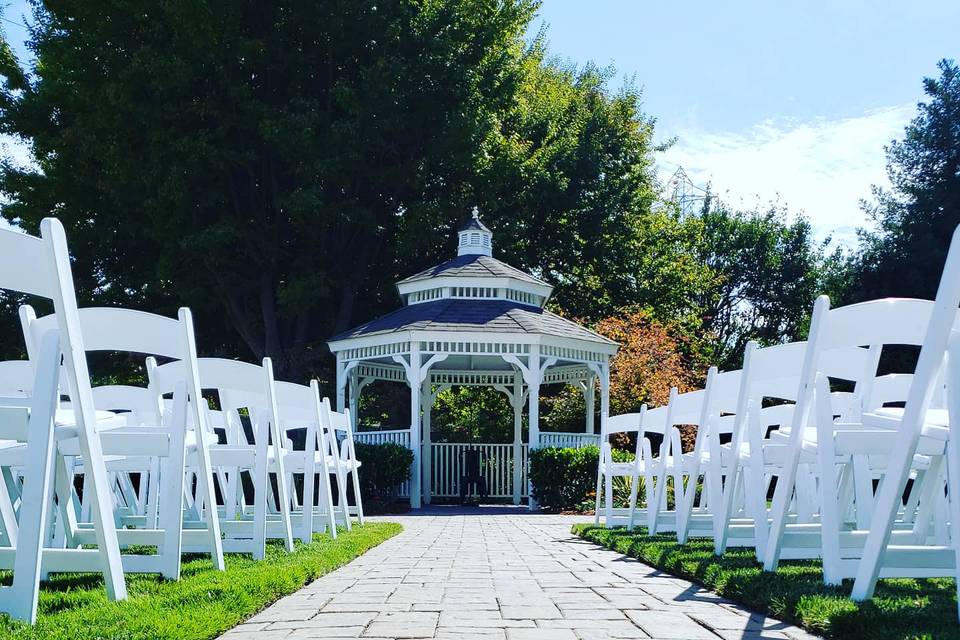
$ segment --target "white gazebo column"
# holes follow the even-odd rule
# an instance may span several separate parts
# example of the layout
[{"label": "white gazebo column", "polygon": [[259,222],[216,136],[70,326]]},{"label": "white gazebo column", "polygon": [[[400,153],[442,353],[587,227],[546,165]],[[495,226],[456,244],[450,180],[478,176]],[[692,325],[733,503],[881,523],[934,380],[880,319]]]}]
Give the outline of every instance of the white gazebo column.
[{"label": "white gazebo column", "polygon": [[431,422],[432,407],[436,396],[428,379],[423,387],[421,396],[423,433],[423,445],[421,455],[421,474],[423,485],[423,501],[426,505],[432,502],[432,445]]},{"label": "white gazebo column", "polygon": [[336,410],[341,413],[345,407],[345,396],[347,380],[347,375],[346,366],[342,357],[338,352],[336,366]]},{"label": "white gazebo column", "polygon": [[354,394],[352,386],[355,377],[353,373],[359,362],[353,361],[348,362],[343,359],[340,354],[337,354],[336,375],[336,411],[343,412],[346,407],[346,395],[348,385],[351,385],[351,407],[353,402],[353,396],[358,394]]},{"label": "white gazebo column", "polygon": [[410,387],[411,407],[410,446],[414,456],[412,467],[410,485],[410,507],[416,509],[421,507],[422,492],[421,477],[422,467],[421,416],[423,389],[423,383],[431,366],[435,363],[446,358],[446,354],[434,354],[425,363],[421,363],[420,342],[413,341],[410,348],[409,361],[398,355],[393,356],[394,360],[404,366],[408,383]]},{"label": "white gazebo column", "polygon": [[[541,360],[539,344],[532,344],[530,348],[527,364],[522,363],[515,355],[503,355],[504,360],[516,366],[521,372],[528,389],[529,415],[528,433],[529,449],[530,453],[539,447],[539,391],[545,370],[557,362],[557,358],[551,357]],[[528,502],[531,509],[537,508],[533,498],[531,490]]]},{"label": "white gazebo column", "polygon": [[350,413],[351,426],[355,434],[359,425],[358,415],[360,386],[360,382],[357,376],[357,370],[355,369],[349,373],[348,378],[349,393],[348,402]]},{"label": "white gazebo column", "polygon": [[518,505],[521,499],[522,491],[521,485],[523,460],[522,451],[522,417],[524,400],[523,379],[521,374],[517,373],[514,377],[514,382],[511,388],[504,385],[494,385],[495,389],[503,393],[508,397],[514,416],[514,433],[512,454],[513,458],[512,485],[513,503]]},{"label": "white gazebo column", "polygon": [[600,410],[601,432],[606,424],[609,413],[610,374],[610,366],[608,361],[604,363],[593,363],[589,365],[590,369],[597,375],[599,381],[601,402]]},{"label": "white gazebo column", "polygon": [[523,461],[522,450],[522,427],[523,389],[522,378],[519,374],[515,376],[511,401],[514,417],[513,463],[513,504],[520,505],[522,490],[521,486]]},{"label": "white gazebo column", "polygon": [[421,436],[420,432],[421,418],[422,378],[421,373],[421,356],[418,342],[412,342],[411,347],[409,368],[407,372],[411,395],[411,412],[410,443],[414,456],[410,489],[410,508],[420,508],[422,495],[421,480]]},{"label": "white gazebo column", "polygon": [[585,412],[586,416],[585,423],[585,433],[592,435],[595,431],[595,377],[592,373],[583,383],[583,389],[585,404]]}]

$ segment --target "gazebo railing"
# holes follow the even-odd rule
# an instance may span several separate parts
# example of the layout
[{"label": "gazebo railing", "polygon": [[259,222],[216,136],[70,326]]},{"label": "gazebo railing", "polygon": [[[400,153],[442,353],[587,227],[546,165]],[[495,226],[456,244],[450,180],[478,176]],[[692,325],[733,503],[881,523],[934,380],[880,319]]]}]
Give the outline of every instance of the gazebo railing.
[{"label": "gazebo railing", "polygon": [[[483,453],[485,477],[487,481],[489,497],[496,499],[510,499],[514,497],[514,445],[510,443],[505,444],[483,443],[431,443],[429,453],[424,446],[423,455],[430,457],[431,471],[430,486],[426,488],[431,496],[439,498],[459,498],[464,451],[477,448]],[[599,443],[599,435],[579,432],[540,432],[540,447],[551,447],[578,448]],[[355,433],[355,441],[370,444],[396,443],[409,448],[411,444],[409,428],[377,431],[359,431]],[[529,447],[525,443],[520,446],[521,466],[519,499],[528,498],[527,468]],[[400,487],[399,496],[409,497],[409,481]]]},{"label": "gazebo railing", "polygon": [[[397,429],[395,430],[371,431],[355,431],[354,438],[357,443],[373,444],[396,443],[410,449],[410,429]],[[408,498],[410,494],[409,481],[402,484],[398,490],[398,496]],[[360,472],[362,475],[362,466]]]},{"label": "gazebo railing", "polygon": [[396,430],[372,431],[359,431],[354,433],[355,441],[370,444],[398,443],[408,448],[410,447],[410,429],[398,429]]},{"label": "gazebo railing", "polygon": [[[468,443],[432,443],[431,448],[431,461],[432,467],[430,492],[433,497],[450,498],[460,496],[460,482],[463,471],[463,452],[470,450],[480,450],[484,460],[483,469],[490,498],[502,499],[514,497],[513,475],[514,461],[514,444]],[[520,446],[521,464],[520,498],[527,498],[527,454],[528,448],[525,444]]]},{"label": "gazebo railing", "polygon": [[540,447],[580,448],[591,445],[598,445],[600,441],[600,436],[596,434],[591,434],[579,432],[540,432]]}]

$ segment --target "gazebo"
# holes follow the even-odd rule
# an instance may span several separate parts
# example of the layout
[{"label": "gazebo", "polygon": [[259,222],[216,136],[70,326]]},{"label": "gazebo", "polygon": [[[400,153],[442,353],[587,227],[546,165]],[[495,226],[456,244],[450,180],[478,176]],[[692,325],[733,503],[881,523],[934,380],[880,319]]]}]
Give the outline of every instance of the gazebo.
[{"label": "gazebo", "polygon": [[539,388],[546,383],[566,383],[579,386],[584,393],[586,406],[585,433],[593,434],[595,388],[599,385],[601,422],[608,416],[610,359],[619,347],[615,342],[544,309],[553,291],[550,285],[493,257],[493,233],[480,221],[477,211],[458,232],[458,257],[397,282],[402,308],[332,337],[327,344],[336,357],[336,391],[338,411],[349,405],[355,427],[359,396],[365,386],[376,379],[407,383],[411,393],[411,417],[408,443],[415,456],[409,487],[411,508],[420,508],[422,496],[429,504],[432,467],[430,414],[438,391],[457,385],[488,386],[505,393],[514,411],[514,440],[512,448],[512,482],[514,503],[518,503],[525,458],[522,451],[521,430],[524,403],[529,405],[529,449],[535,449],[545,441],[555,443],[539,431]]}]

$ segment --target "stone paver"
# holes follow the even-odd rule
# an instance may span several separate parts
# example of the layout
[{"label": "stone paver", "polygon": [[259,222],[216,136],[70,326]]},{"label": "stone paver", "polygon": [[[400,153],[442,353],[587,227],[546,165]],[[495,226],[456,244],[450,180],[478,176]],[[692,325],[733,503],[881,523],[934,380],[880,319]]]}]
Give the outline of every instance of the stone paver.
[{"label": "stone paver", "polygon": [[480,515],[435,507],[421,515],[384,518],[402,523],[405,531],[344,567],[313,582],[222,636],[223,640],[304,640],[313,638],[507,640],[607,640],[612,639],[701,640],[807,640],[815,637],[796,627],[749,611],[693,584],[572,536],[569,529],[576,517],[530,514],[512,509],[487,509]]}]

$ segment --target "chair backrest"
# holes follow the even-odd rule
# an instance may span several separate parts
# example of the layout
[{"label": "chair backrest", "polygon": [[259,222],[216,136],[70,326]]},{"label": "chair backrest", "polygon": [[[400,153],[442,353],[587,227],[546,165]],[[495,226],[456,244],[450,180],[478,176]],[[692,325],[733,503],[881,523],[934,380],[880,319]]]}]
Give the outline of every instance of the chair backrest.
[{"label": "chair backrest", "polygon": [[[810,337],[811,346],[801,383],[812,390],[816,376],[820,371],[820,354],[830,349],[855,346],[908,345],[920,346],[920,352],[907,398],[903,421],[908,428],[917,432],[934,396],[949,342],[958,327],[958,307],[960,303],[960,225],[954,230],[935,301],[905,299],[882,299],[831,309],[827,296],[817,298],[811,322]],[[807,419],[804,409],[794,413],[794,425]],[[869,378],[874,379],[876,373],[875,369],[869,372]]]},{"label": "chair backrest", "polygon": [[617,433],[631,433],[638,432],[642,429],[641,422],[642,412],[638,412],[606,417],[603,422],[601,438]]},{"label": "chair backrest", "polygon": [[[869,397],[865,399],[864,407],[867,411],[896,403],[902,403],[906,402],[913,379],[913,374],[888,374],[874,378],[872,383]],[[942,398],[939,405],[944,407]]]},{"label": "chair backrest", "polygon": [[[57,295],[57,280],[54,271],[51,267],[51,256],[52,245],[49,231],[40,238],[10,229],[0,229],[0,289],[8,290],[37,296],[53,300]],[[54,221],[54,226],[59,227],[59,222]]]},{"label": "chair backrest", "polygon": [[342,412],[334,411],[330,406],[329,399],[325,397],[323,401],[325,408],[327,427],[333,432],[338,432],[342,434],[352,436],[352,427],[348,408]]},{"label": "chair backrest", "polygon": [[[102,351],[135,353],[176,359],[177,382],[181,383],[190,398],[202,398],[197,376],[195,341],[191,314],[188,308],[180,308],[177,318],[122,308],[93,307],[73,310],[72,317],[81,339],[84,372],[86,372],[86,352]],[[37,337],[61,321],[58,312],[38,319],[30,307],[26,305],[21,310],[21,320],[25,323],[24,332],[30,342],[36,343]],[[93,407],[97,406],[87,373],[87,383],[76,398],[71,386],[71,405],[76,406],[86,396]],[[205,427],[204,413],[199,402],[191,413],[193,424]],[[176,384],[171,380],[170,386],[155,394],[174,392]]]},{"label": "chair backrest", "polygon": [[[95,427],[95,411],[91,391],[83,337],[79,317],[69,255],[64,231],[60,222],[54,218],[45,218],[40,225],[41,234],[39,238],[8,229],[0,229],[0,289],[15,291],[53,300],[56,319],[43,328],[58,330],[67,384],[78,423],[92,437]],[[33,334],[31,342],[36,345],[42,344],[42,329]],[[99,443],[92,443],[94,449],[99,450]]]},{"label": "chair backrest", "polygon": [[[254,443],[265,447],[268,441],[268,431],[273,431],[273,442],[280,442],[279,420],[274,401],[273,390],[274,380],[269,358],[265,358],[263,366],[236,360],[220,358],[197,358],[195,363],[200,389],[216,391],[223,415],[219,420],[228,431],[227,438],[231,440],[228,423],[236,425],[238,440],[246,443],[246,436],[242,434],[240,412],[246,410],[250,418]],[[152,387],[160,393],[168,393],[177,380],[181,378],[186,364],[182,360],[148,367]],[[204,414],[209,415],[208,404],[203,401]],[[208,431],[212,428],[209,424],[203,424]]]},{"label": "chair backrest", "polygon": [[310,386],[282,381],[275,381],[275,389],[278,406],[279,418],[284,428],[291,428],[304,427],[308,424],[318,422],[319,418],[316,409],[319,400]]},{"label": "chair backrest", "polygon": [[34,373],[33,366],[29,360],[0,361],[0,397],[29,397],[32,392],[34,381]]},{"label": "chair backrest", "polygon": [[135,424],[148,424],[157,425],[161,424],[162,406],[156,393],[149,388],[124,385],[105,385],[92,388],[92,393],[95,404],[98,409],[117,412],[128,412],[133,415],[131,422]]},{"label": "chair backrest", "polygon": [[669,426],[678,425],[699,425],[701,419],[706,390],[701,389],[699,390],[676,394],[671,398],[669,408]]},{"label": "chair backrest", "polygon": [[667,424],[669,404],[650,409],[649,407],[644,414],[643,420],[641,424],[644,433],[653,433],[663,435],[667,429]]}]

